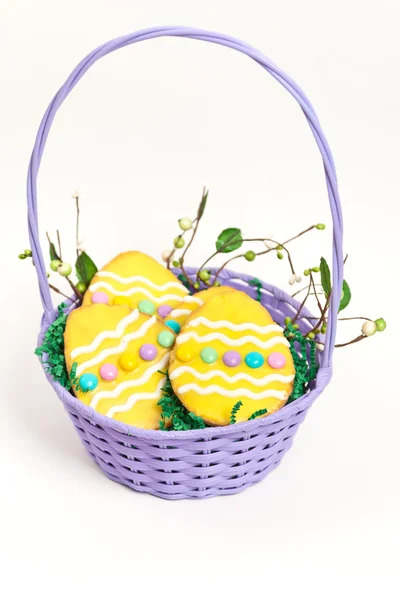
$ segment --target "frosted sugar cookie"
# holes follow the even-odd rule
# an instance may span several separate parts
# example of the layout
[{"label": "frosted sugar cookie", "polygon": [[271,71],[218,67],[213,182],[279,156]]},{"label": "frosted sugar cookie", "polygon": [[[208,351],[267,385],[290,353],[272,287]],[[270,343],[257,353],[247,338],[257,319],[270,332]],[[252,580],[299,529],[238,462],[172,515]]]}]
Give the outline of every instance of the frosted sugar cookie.
[{"label": "frosted sugar cookie", "polygon": [[194,295],[185,297],[183,302],[174,309],[169,311],[167,307],[160,307],[159,312],[163,318],[165,314],[165,324],[175,331],[175,333],[179,333],[182,327],[192,312],[202,306],[208,300],[216,295],[223,293],[227,293],[236,290],[228,286],[223,286],[219,287],[211,287],[196,293]]},{"label": "frosted sugar cookie", "polygon": [[69,374],[75,362],[74,371],[71,378],[75,378],[74,390],[77,397],[85,404],[102,414],[128,424],[147,429],[158,429],[162,409],[156,404],[162,395],[161,389],[165,382],[165,376],[158,371],[166,372],[168,366],[170,350],[175,341],[175,334],[155,317],[140,313],[137,309],[131,310],[126,306],[110,306],[103,304],[95,304],[76,309],[69,315],[64,336],[66,364]]},{"label": "frosted sugar cookie", "polygon": [[234,291],[214,296],[190,315],[177,338],[175,347],[171,354],[169,374],[174,391],[186,408],[213,425],[228,425],[233,405],[241,400],[242,405],[236,416],[236,421],[245,421],[258,410],[266,408],[269,414],[282,407],[286,402],[292,390],[295,371],[289,346],[281,327],[277,325],[264,307],[243,292]]},{"label": "frosted sugar cookie", "polygon": [[174,274],[152,258],[138,251],[130,251],[120,254],[116,257],[95,274],[83,299],[83,305],[95,304],[128,305],[131,309],[138,308],[143,313],[152,315],[156,313],[158,307],[165,305],[172,309],[182,302],[184,297],[188,295],[188,291],[175,276]]}]

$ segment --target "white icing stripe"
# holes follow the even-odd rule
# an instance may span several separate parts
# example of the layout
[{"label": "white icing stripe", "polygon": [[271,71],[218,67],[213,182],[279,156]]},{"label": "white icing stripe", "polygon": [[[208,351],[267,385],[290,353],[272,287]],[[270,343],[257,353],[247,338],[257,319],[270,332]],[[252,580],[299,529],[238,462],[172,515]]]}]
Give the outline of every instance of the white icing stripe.
[{"label": "white icing stripe", "polygon": [[174,380],[184,373],[188,373],[192,375],[198,380],[207,381],[215,377],[219,377],[223,379],[228,383],[235,383],[239,381],[246,381],[257,386],[265,386],[273,382],[288,383],[294,380],[294,375],[270,374],[258,379],[246,373],[238,373],[232,376],[230,376],[220,370],[212,370],[206,373],[201,373],[189,366],[181,366],[174,370],[170,374],[170,379]]},{"label": "white icing stripe", "polygon": [[262,334],[266,334],[276,332],[282,332],[283,330],[278,324],[270,324],[265,326],[261,326],[250,323],[243,323],[237,324],[224,320],[216,321],[212,321],[202,316],[200,316],[188,323],[188,327],[198,327],[199,325],[203,325],[211,329],[216,329],[225,328],[235,332],[248,331],[253,331]]},{"label": "white icing stripe", "polygon": [[162,378],[157,387],[155,392],[142,393],[138,393],[132,394],[127,402],[123,405],[118,405],[111,407],[105,416],[112,417],[117,413],[126,412],[132,408],[136,402],[144,400],[154,400],[160,398],[162,392],[161,390],[165,383],[165,378]]},{"label": "white icing stripe", "polygon": [[154,373],[164,368],[168,363],[170,353],[166,353],[159,362],[151,366],[143,373],[141,377],[135,380],[130,380],[122,382],[112,391],[107,391],[99,392],[92,398],[90,406],[95,409],[100,400],[116,398],[125,390],[142,385],[148,382]]},{"label": "white icing stripe", "polygon": [[267,390],[256,393],[244,388],[240,388],[235,390],[228,390],[217,385],[211,385],[204,388],[195,383],[190,383],[180,386],[177,391],[177,394],[183,394],[189,391],[193,391],[201,395],[217,394],[222,396],[236,398],[236,397],[249,398],[255,400],[260,400],[273,397],[282,400],[287,400],[288,395],[285,391]]},{"label": "white icing stripe", "polygon": [[105,289],[118,296],[119,295],[130,296],[137,293],[140,293],[150,299],[157,303],[165,302],[170,300],[174,300],[181,301],[185,299],[182,296],[173,294],[166,294],[159,297],[155,296],[145,288],[138,287],[134,287],[127,290],[117,290],[110,285],[109,283],[100,281],[93,284],[89,287],[89,292],[94,292],[100,289]]},{"label": "white icing stripe", "polygon": [[149,287],[161,291],[173,288],[175,288],[187,294],[187,289],[181,283],[172,281],[165,283],[161,285],[156,284],[147,278],[139,275],[130,277],[123,277],[115,273],[106,271],[100,271],[95,275],[98,277],[109,278],[119,282],[119,283],[128,285],[129,284],[139,282],[146,284]]},{"label": "white icing stripe", "polygon": [[122,337],[127,326],[136,321],[139,317],[139,312],[136,308],[135,310],[121,320],[114,331],[104,331],[98,334],[90,345],[86,346],[79,347],[75,349],[71,352],[71,360],[75,359],[78,355],[90,353],[96,350],[101,344],[101,343],[107,339],[117,339]]},{"label": "white icing stripe", "polygon": [[181,316],[185,316],[191,314],[192,311],[188,309],[174,309],[168,316],[168,318],[176,318]]},{"label": "white icing stripe", "polygon": [[289,342],[284,337],[276,336],[264,342],[253,336],[244,336],[240,339],[234,340],[220,333],[212,333],[202,336],[195,332],[186,332],[186,333],[179,335],[176,340],[176,344],[180,345],[190,339],[195,339],[197,342],[202,343],[218,340],[227,345],[233,347],[241,346],[248,343],[253,344],[263,349],[268,349],[278,344],[289,346]]},{"label": "white icing stripe", "polygon": [[122,337],[120,344],[111,348],[104,349],[101,353],[89,360],[79,365],[75,374],[78,376],[89,368],[105,360],[107,357],[116,355],[125,351],[129,343],[133,340],[144,336],[148,331],[155,324],[157,320],[155,316],[153,316],[148,321],[144,322],[138,330]]},{"label": "white icing stripe", "polygon": [[204,302],[201,298],[197,298],[193,296],[188,295],[183,298],[182,297],[182,302],[187,303],[194,303],[200,305],[198,306],[202,306],[204,303]]}]

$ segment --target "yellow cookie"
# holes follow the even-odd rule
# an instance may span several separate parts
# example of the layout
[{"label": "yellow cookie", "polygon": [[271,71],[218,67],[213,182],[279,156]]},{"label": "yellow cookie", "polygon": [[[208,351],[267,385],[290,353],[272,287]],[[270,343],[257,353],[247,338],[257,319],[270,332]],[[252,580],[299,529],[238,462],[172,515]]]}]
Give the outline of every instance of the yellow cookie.
[{"label": "yellow cookie", "polygon": [[72,365],[76,364],[74,390],[76,395],[84,404],[89,405],[100,413],[128,424],[147,429],[158,429],[162,409],[156,404],[162,395],[161,389],[165,382],[165,376],[158,371],[166,372],[168,366],[170,350],[175,341],[175,334],[154,316],[142,314],[136,309],[132,311],[126,306],[110,306],[103,304],[95,304],[76,309],[68,317],[64,338],[67,369],[71,374]]},{"label": "yellow cookie", "polygon": [[138,251],[130,251],[120,254],[116,257],[95,274],[83,299],[83,305],[96,304],[126,305],[133,309],[138,307],[144,314],[155,314],[157,307],[167,306],[171,309],[179,305],[188,294],[187,289],[180,282],[173,273],[152,258]]},{"label": "yellow cookie", "polygon": [[174,391],[186,408],[202,418],[211,425],[229,425],[232,408],[239,401],[243,402],[236,416],[236,421],[245,421],[258,410],[266,409],[269,414],[283,407],[292,391],[295,370],[288,342],[284,336],[281,327],[277,325],[264,307],[243,292],[233,291],[214,296],[191,314],[177,338],[175,347],[171,354],[169,374]]},{"label": "yellow cookie", "polygon": [[222,293],[227,293],[231,291],[236,291],[232,288],[227,286],[222,286],[220,287],[211,287],[186,298],[185,301],[180,304],[173,310],[167,313],[165,319],[176,332],[179,332],[191,313],[198,308],[211,298]]}]

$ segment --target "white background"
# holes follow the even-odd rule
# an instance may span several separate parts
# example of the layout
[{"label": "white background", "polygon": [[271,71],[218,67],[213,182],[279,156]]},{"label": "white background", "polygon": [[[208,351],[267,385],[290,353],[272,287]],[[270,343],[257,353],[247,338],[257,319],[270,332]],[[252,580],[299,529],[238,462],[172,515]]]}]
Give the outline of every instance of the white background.
[{"label": "white background", "polygon": [[[399,41],[400,14],[397,0],[307,0],[187,1],[87,0],[0,0],[0,37],[1,309],[1,470],[3,489],[0,497],[1,593],[3,598],[35,597],[46,598],[125,597],[189,598],[194,597],[364,598],[372,597],[398,598],[400,409],[395,301],[400,279],[398,259],[400,126]],[[336,158],[346,225],[345,250],[350,254],[345,273],[354,294],[348,315],[387,318],[387,332],[335,353],[335,378],[310,412],[283,464],[262,483],[235,497],[171,503],[131,491],[107,480],[89,459],[33,354],[41,311],[33,268],[16,257],[27,245],[25,178],[29,156],[40,118],[56,90],[83,56],[106,39],[155,24],[181,24],[222,31],[243,39],[268,54],[303,86],[316,108]],[[316,222],[330,222],[320,158],[300,109],[282,88],[252,61],[227,49],[188,40],[163,39],[132,46],[104,59],[87,74],[57,116],[44,157],[39,184],[40,223],[43,243],[45,231],[61,228],[65,256],[74,252],[74,208],[71,191],[82,190],[82,226],[88,249],[100,265],[123,249],[140,249],[157,257],[176,235],[175,219],[193,215],[204,183],[211,189],[206,223],[191,262],[198,263],[223,227],[240,225],[247,234],[287,237]],[[325,232],[315,232],[292,248],[299,272],[330,253],[330,224]],[[236,267],[286,288],[289,274],[284,265],[274,258]],[[339,331],[340,342],[358,334],[359,322]]]}]

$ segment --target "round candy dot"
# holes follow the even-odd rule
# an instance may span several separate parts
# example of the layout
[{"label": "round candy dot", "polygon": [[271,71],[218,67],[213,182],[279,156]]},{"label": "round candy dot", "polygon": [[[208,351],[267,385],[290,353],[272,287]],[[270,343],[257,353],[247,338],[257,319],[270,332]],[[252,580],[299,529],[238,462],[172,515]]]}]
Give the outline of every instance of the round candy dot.
[{"label": "round candy dot", "polygon": [[101,376],[103,380],[109,381],[113,381],[117,377],[118,373],[118,369],[117,368],[114,364],[110,363],[104,363],[100,368],[100,376]]},{"label": "round candy dot", "polygon": [[155,345],[151,344],[143,344],[140,348],[139,353],[142,359],[145,360],[150,361],[154,359],[157,355],[157,349]]},{"label": "round candy dot", "polygon": [[79,384],[82,389],[82,391],[90,391],[94,390],[97,386],[98,384],[98,380],[97,376],[91,373],[84,373],[79,379]]},{"label": "round candy dot", "polygon": [[163,323],[170,328],[177,334],[179,334],[181,329],[181,327],[179,323],[177,321],[173,320],[167,320]]},{"label": "round candy dot", "polygon": [[173,333],[169,331],[163,331],[158,334],[157,340],[160,345],[165,348],[169,348],[173,345],[175,341],[175,337]]},{"label": "round candy dot", "polygon": [[236,351],[232,350],[224,353],[223,357],[223,361],[226,366],[231,367],[235,367],[239,365],[241,361],[241,355]]},{"label": "round candy dot", "polygon": [[122,306],[123,305],[130,305],[131,303],[131,301],[129,297],[125,296],[116,296],[113,300],[113,304]]},{"label": "round candy dot", "polygon": [[136,368],[138,361],[137,356],[134,354],[129,352],[125,352],[120,356],[119,361],[118,360],[120,366],[126,371],[132,371]]},{"label": "round candy dot", "polygon": [[201,350],[200,355],[201,359],[207,364],[211,364],[215,363],[218,357],[218,353],[215,349],[210,347],[206,347]]},{"label": "round candy dot", "polygon": [[183,344],[177,348],[176,355],[179,360],[185,363],[189,362],[194,358],[195,354],[194,350],[192,349],[190,345],[186,344]]},{"label": "round candy dot", "polygon": [[109,302],[109,296],[104,292],[96,292],[92,294],[91,299],[92,303],[97,304],[108,304]]},{"label": "round candy dot", "polygon": [[245,362],[247,366],[254,369],[257,368],[262,367],[264,363],[264,358],[262,354],[256,351],[247,354],[245,358]]},{"label": "round candy dot", "polygon": [[284,355],[278,352],[274,352],[269,355],[267,360],[268,364],[271,368],[278,369],[280,369],[284,367],[286,363],[286,359]]},{"label": "round candy dot", "polygon": [[163,319],[168,316],[173,309],[170,305],[163,305],[159,306],[157,311],[159,316]]},{"label": "round candy dot", "polygon": [[150,300],[141,300],[138,305],[138,308],[141,313],[145,314],[152,315],[155,313],[156,309],[156,305]]}]

